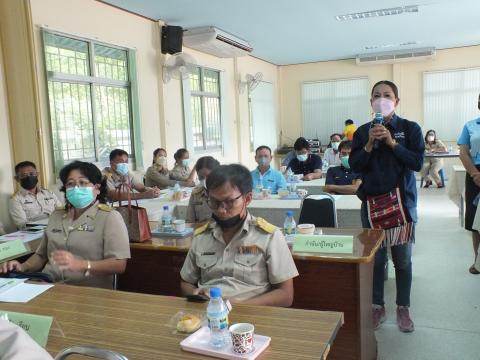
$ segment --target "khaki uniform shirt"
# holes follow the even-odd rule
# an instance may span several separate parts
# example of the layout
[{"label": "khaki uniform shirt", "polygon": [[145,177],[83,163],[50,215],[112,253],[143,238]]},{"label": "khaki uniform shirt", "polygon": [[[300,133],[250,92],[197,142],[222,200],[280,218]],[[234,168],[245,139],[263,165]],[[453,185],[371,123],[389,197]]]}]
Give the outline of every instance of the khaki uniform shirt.
[{"label": "khaki uniform shirt", "polygon": [[180,274],[182,279],[201,288],[220,287],[225,297],[232,297],[241,301],[254,297],[269,291],[272,284],[278,284],[297,276],[298,272],[287,244],[283,235],[279,230],[262,219],[256,219],[248,214],[243,226],[227,245],[223,241],[222,229],[214,223],[202,233],[195,236],[183,266]]},{"label": "khaki uniform shirt", "polygon": [[164,189],[170,186],[174,186],[177,181],[170,179],[169,170],[163,171],[159,171],[154,167],[156,166],[152,166],[147,169],[145,176],[145,186],[152,187],[156,186],[161,189]]},{"label": "khaki uniform shirt", "polygon": [[[119,174],[110,167],[106,167],[102,172],[105,177],[106,175],[107,183],[107,190],[115,190],[119,188],[123,184],[130,184],[131,187],[134,188],[138,186],[143,186],[142,182],[134,176],[129,173],[124,176]],[[126,190],[122,190],[122,192],[124,191]]]},{"label": "khaki uniform shirt", "polygon": [[40,346],[22,329],[18,326],[6,320],[0,320],[0,359],[5,360],[53,360],[53,358]]},{"label": "khaki uniform shirt", "polygon": [[37,187],[37,193],[34,194],[25,189],[21,188],[13,194],[9,202],[9,210],[12,220],[18,228],[24,228],[27,222],[48,218],[56,208],[63,206],[54,193],[48,190]]},{"label": "khaki uniform shirt", "polygon": [[[77,219],[73,221],[66,210],[57,210],[51,216],[43,239],[35,252],[47,261],[54,250],[65,250],[70,252],[79,259],[95,261],[111,258],[118,259],[130,259],[130,250],[128,232],[123,219],[119,213],[106,205],[96,203],[88,209]],[[56,282],[63,281],[68,284],[107,288],[112,289],[113,275],[91,275],[86,278],[83,272],[61,271],[55,266],[49,260],[42,271],[51,275]]]},{"label": "khaki uniform shirt", "polygon": [[174,180],[181,181],[186,181],[188,178],[191,172],[189,168],[182,165],[176,164],[172,170],[170,172],[170,178]]},{"label": "khaki uniform shirt", "polygon": [[193,223],[198,223],[206,221],[210,219],[212,214],[212,211],[207,204],[206,189],[201,185],[194,188],[190,197],[189,204],[187,209],[186,222]]}]

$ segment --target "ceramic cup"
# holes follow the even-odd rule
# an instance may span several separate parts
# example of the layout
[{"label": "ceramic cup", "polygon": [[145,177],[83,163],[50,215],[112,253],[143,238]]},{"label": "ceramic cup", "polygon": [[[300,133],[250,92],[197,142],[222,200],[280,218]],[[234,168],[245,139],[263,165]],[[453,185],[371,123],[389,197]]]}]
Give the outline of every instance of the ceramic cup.
[{"label": "ceramic cup", "polygon": [[173,221],[173,226],[176,232],[182,232],[184,231],[186,226],[185,224],[185,220],[181,219],[178,219]]},{"label": "ceramic cup", "polygon": [[229,330],[231,335],[233,349],[235,353],[244,354],[251,352],[253,349],[253,345],[254,325],[247,323],[238,323],[230,326]]},{"label": "ceramic cup", "polygon": [[314,234],[315,229],[315,225],[313,224],[301,224],[297,225],[297,232],[301,234],[304,234],[309,235]]},{"label": "ceramic cup", "polygon": [[304,198],[308,193],[308,191],[304,189],[297,189],[296,192],[299,197]]}]

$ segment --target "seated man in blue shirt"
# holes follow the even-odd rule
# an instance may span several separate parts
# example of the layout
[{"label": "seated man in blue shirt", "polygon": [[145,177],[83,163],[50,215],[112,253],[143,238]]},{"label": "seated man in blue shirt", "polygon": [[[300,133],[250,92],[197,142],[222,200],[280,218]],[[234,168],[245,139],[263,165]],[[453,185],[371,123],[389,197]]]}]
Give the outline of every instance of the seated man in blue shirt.
[{"label": "seated man in blue shirt", "polygon": [[255,159],[258,164],[257,168],[251,172],[253,183],[253,189],[257,188],[260,183],[264,189],[269,188],[272,193],[277,193],[279,188],[286,188],[287,185],[284,176],[278,171],[272,168],[270,165],[272,158],[271,149],[267,146],[263,145],[256,148],[256,154]]},{"label": "seated man in blue shirt", "polygon": [[288,167],[292,170],[294,174],[304,174],[303,180],[306,181],[317,179],[320,179],[322,174],[322,162],[321,158],[317,155],[310,153],[310,145],[306,139],[301,137],[296,140],[294,144],[294,148],[296,153],[296,158],[290,161]]},{"label": "seated man in blue shirt", "polygon": [[327,172],[326,179],[326,183],[324,190],[331,193],[338,194],[354,195],[361,183],[361,178],[360,174],[353,172],[350,168],[349,161],[349,157],[351,150],[352,142],[347,140],[341,142],[338,149],[341,164],[340,166],[330,167]]}]

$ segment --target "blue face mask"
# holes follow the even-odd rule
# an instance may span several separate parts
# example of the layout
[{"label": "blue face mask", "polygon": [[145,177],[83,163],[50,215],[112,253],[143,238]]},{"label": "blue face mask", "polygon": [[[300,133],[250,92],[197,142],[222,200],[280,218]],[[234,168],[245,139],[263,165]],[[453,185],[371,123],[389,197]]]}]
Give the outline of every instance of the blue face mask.
[{"label": "blue face mask", "polygon": [[268,157],[260,157],[258,160],[258,164],[261,166],[265,166],[269,165],[270,161]]},{"label": "blue face mask", "polygon": [[116,166],[116,170],[119,174],[124,176],[128,174],[129,170],[129,166],[128,163],[118,163]]},{"label": "blue face mask", "polygon": [[301,162],[303,162],[307,160],[308,158],[308,154],[297,154],[297,159]]},{"label": "blue face mask", "polygon": [[189,163],[189,159],[183,159],[181,162],[184,167],[188,167]]},{"label": "blue face mask", "polygon": [[340,158],[342,166],[348,169],[350,168],[349,161],[349,156],[347,155],[348,156],[344,156]]},{"label": "blue face mask", "polygon": [[69,203],[73,206],[78,209],[82,209],[88,206],[95,200],[93,192],[93,187],[80,187],[68,188],[66,191],[66,197]]}]

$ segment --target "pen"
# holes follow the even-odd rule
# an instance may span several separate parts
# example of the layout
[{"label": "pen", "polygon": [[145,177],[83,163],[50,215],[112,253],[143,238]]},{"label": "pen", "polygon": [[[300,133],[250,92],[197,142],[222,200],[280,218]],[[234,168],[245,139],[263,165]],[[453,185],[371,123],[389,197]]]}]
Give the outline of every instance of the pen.
[{"label": "pen", "polygon": [[11,280],[2,285],[0,285],[0,289],[1,288],[10,284],[14,283],[16,281],[13,280]]}]

